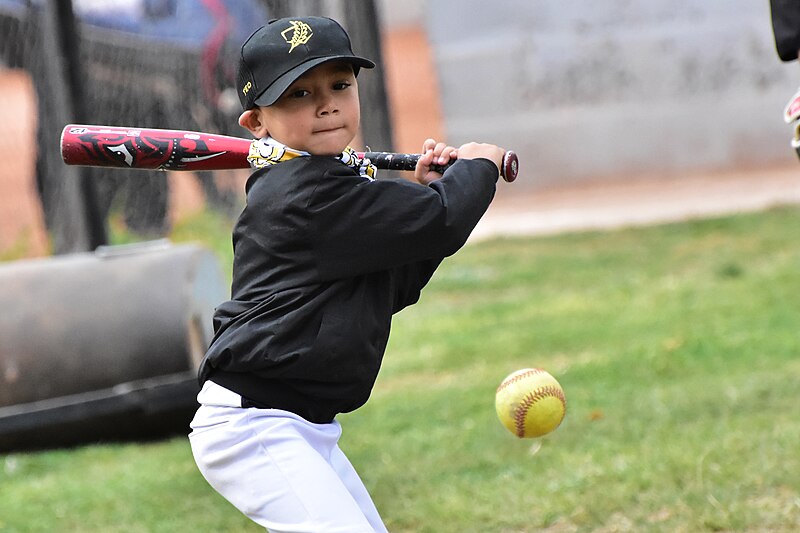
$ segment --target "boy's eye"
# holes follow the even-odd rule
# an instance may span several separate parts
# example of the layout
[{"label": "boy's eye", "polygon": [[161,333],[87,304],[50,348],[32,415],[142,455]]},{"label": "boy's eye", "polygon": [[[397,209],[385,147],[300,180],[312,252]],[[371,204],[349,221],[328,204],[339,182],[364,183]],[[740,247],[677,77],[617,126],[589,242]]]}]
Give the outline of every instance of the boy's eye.
[{"label": "boy's eye", "polygon": [[300,89],[293,91],[287,95],[291,98],[302,98],[309,95],[311,93],[310,92],[304,89]]},{"label": "boy's eye", "polygon": [[338,91],[346,89],[351,86],[351,83],[346,81],[342,81],[334,84],[333,88]]}]

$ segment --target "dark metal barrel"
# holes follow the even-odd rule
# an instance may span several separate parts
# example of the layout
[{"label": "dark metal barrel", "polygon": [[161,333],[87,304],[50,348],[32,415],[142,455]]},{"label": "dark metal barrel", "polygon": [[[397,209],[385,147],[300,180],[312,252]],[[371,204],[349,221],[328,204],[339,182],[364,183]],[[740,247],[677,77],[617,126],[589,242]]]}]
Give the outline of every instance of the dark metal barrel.
[{"label": "dark metal barrel", "polygon": [[116,387],[120,384],[195,370],[212,335],[211,317],[215,306],[227,298],[228,291],[223,275],[213,254],[196,245],[171,245],[166,240],[138,245],[99,248],[96,252],[0,264],[0,407],[39,401]]}]

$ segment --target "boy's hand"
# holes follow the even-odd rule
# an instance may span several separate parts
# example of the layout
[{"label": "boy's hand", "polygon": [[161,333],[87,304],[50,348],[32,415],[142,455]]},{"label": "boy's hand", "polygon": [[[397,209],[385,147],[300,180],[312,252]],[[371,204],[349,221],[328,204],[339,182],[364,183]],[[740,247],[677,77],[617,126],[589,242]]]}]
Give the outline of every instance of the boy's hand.
[{"label": "boy's hand", "polygon": [[498,169],[502,169],[503,159],[505,154],[505,150],[497,146],[489,144],[471,142],[463,145],[457,149],[457,155],[459,159],[471,159],[484,158],[490,160],[496,165]]},{"label": "boy's hand", "polygon": [[427,139],[423,144],[421,154],[414,171],[414,177],[420,184],[427,185],[433,181],[441,178],[442,174],[430,169],[434,165],[445,165],[458,158],[456,149],[441,142],[437,143],[434,139]]}]

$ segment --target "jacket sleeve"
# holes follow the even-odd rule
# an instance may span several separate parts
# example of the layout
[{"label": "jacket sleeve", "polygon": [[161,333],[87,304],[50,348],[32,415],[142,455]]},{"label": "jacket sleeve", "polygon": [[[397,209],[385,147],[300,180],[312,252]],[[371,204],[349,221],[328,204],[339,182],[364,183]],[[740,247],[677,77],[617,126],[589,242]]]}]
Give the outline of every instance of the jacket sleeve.
[{"label": "jacket sleeve", "polygon": [[354,186],[352,178],[332,174],[321,180],[310,201],[311,233],[318,262],[319,274],[323,279],[334,279],[394,268],[406,264],[443,258],[453,254],[462,246],[490,204],[495,192],[498,170],[494,163],[485,159],[456,161],[440,179],[427,186],[400,179],[367,181],[362,179]]},{"label": "jacket sleeve", "polygon": [[434,259],[408,264],[396,269],[395,276],[395,302],[392,312],[396,313],[406,307],[414,304],[419,300],[422,290],[429,281],[442,261],[442,259]]},{"label": "jacket sleeve", "polygon": [[791,61],[798,59],[798,50],[800,50],[800,0],[770,0],[772,22],[773,30],[777,51],[779,56],[782,61]]}]

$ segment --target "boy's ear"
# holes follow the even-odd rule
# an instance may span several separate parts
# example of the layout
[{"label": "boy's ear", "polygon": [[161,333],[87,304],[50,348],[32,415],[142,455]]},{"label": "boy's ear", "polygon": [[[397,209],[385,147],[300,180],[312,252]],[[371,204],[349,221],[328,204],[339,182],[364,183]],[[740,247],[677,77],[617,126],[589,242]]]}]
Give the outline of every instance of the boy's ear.
[{"label": "boy's ear", "polygon": [[250,131],[255,138],[263,138],[268,136],[268,130],[262,119],[261,112],[260,114],[258,107],[253,109],[248,109],[241,114],[238,121],[240,126]]}]

